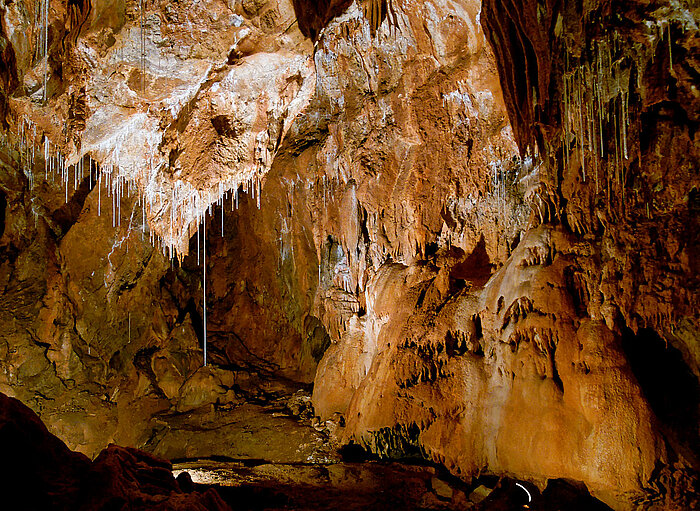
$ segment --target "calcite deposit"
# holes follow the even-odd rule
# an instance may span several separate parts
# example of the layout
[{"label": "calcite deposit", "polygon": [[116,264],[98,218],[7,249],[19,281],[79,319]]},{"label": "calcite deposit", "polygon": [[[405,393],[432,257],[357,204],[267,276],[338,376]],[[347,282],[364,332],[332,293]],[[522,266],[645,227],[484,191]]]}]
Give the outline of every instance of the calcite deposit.
[{"label": "calcite deposit", "polygon": [[112,441],[177,459],[220,455],[288,463],[338,460],[332,446],[352,446],[380,458],[425,457],[468,483],[484,476],[512,477],[542,491],[557,480],[575,481],[614,509],[691,509],[700,503],[700,350],[698,277],[700,9],[691,1],[371,0],[185,0],[177,1],[17,0],[0,5],[0,391],[24,401],[71,448],[93,456]]}]

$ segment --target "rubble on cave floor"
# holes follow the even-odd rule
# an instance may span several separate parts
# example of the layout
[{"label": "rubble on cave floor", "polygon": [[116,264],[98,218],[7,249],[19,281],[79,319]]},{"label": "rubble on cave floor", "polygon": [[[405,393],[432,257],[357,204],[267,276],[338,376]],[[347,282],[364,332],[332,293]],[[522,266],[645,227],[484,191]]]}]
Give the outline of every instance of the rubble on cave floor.
[{"label": "rubble on cave floor", "polygon": [[535,485],[506,477],[484,476],[475,479],[469,484],[450,476],[440,467],[419,463],[372,461],[297,464],[291,463],[271,463],[260,460],[225,460],[201,459],[184,461],[173,465],[173,472],[182,486],[194,491],[203,491],[215,488],[225,501],[237,510],[297,510],[316,511],[332,509],[355,510],[448,510],[503,511],[534,509],[545,511],[564,509],[575,511],[600,511],[611,510],[608,506],[592,497],[583,483],[559,479],[549,481],[541,493]]}]

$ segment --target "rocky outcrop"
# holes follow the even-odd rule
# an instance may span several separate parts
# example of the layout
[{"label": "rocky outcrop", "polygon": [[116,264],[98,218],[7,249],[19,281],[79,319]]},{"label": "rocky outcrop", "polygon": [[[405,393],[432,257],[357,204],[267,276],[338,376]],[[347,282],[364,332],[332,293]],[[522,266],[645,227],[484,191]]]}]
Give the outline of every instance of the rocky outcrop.
[{"label": "rocky outcrop", "polygon": [[170,463],[138,450],[110,445],[92,462],[82,454],[70,451],[63,442],[48,432],[36,414],[17,400],[0,393],[0,445],[4,454],[4,461],[0,476],[4,502],[17,509],[38,510],[43,509],[66,510],[130,509],[193,510],[230,510],[215,490],[187,493],[181,490],[172,474]]},{"label": "rocky outcrop", "polygon": [[[147,447],[163,454],[196,456],[204,444],[224,445],[218,424],[252,420],[289,398],[301,383],[313,382],[314,410],[341,444],[353,442],[382,457],[423,456],[442,464],[465,481],[483,474],[514,475],[544,489],[549,479],[583,480],[593,495],[618,508],[694,507],[699,463],[698,224],[697,11],[691,4],[643,2],[416,1],[270,2],[147,3],[142,12],[134,1],[118,12],[104,3],[50,4],[47,60],[37,45],[41,34],[21,38],[35,11],[22,1],[3,6],[3,67],[0,109],[6,108],[2,162],[1,317],[0,388],[33,405],[53,430],[83,452],[95,453],[111,441]],[[211,367],[203,368],[203,264],[207,269],[207,337]],[[181,449],[194,421],[210,422],[202,441]]]}]

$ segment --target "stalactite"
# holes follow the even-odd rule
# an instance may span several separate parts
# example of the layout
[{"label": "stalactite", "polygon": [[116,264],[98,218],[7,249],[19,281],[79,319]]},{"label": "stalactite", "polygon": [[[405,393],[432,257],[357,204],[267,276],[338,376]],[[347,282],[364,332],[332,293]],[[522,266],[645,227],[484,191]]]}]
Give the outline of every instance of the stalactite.
[{"label": "stalactite", "polygon": [[207,319],[206,296],[206,222],[206,215],[205,213],[203,224],[203,244],[202,242],[203,250],[203,365],[207,366]]},{"label": "stalactite", "polygon": [[[589,41],[583,51],[566,50],[564,61],[565,65],[562,80],[563,95],[562,100],[562,159],[565,167],[571,166],[572,161],[578,161],[584,182],[593,171],[596,195],[602,192],[607,196],[607,205],[613,200],[624,201],[628,161],[630,157],[629,138],[629,120],[630,68],[635,50],[624,45],[619,33],[612,33],[603,37]],[[605,175],[603,189],[600,185],[601,170]],[[571,159],[571,151],[576,151],[578,158]]]},{"label": "stalactite", "polygon": [[[112,224],[114,228],[121,225],[121,200],[137,190],[139,202],[142,206],[142,229],[144,234],[150,218],[159,223],[159,212],[171,215],[170,227],[165,232],[151,229],[149,238],[165,254],[172,252],[183,258],[185,251],[177,250],[182,238],[196,219],[200,219],[211,204],[218,203],[222,208],[222,236],[225,232],[225,222],[223,209],[225,196],[230,189],[233,193],[231,208],[239,208],[240,183],[256,202],[258,208],[262,208],[262,181],[259,169],[252,170],[246,178],[237,177],[221,182],[216,190],[202,190],[179,180],[172,183],[168,202],[163,200],[160,184],[150,189],[147,177],[137,183],[126,171],[113,164],[100,167],[89,152],[71,156],[74,163],[70,164],[59,150],[60,144],[52,141],[47,133],[37,133],[38,129],[28,118],[21,116],[12,123],[16,130],[2,137],[6,144],[15,144],[19,147],[20,164],[28,179],[30,190],[36,185],[35,160],[41,149],[35,147],[37,135],[40,145],[43,141],[44,163],[43,179],[59,180],[63,188],[64,202],[68,203],[71,193],[79,188],[83,178],[88,176],[90,188],[97,186],[98,204],[97,215],[101,217],[101,198],[103,185],[112,202]],[[111,160],[119,160],[120,145],[116,145],[112,150]],[[153,206],[159,204],[158,209]]]}]

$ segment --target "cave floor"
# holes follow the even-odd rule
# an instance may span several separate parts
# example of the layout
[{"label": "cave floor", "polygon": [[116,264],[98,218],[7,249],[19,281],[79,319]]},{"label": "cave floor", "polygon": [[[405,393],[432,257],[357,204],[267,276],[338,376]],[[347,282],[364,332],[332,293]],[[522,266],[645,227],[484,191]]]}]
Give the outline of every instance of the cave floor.
[{"label": "cave floor", "polygon": [[[545,511],[562,509],[587,511],[610,509],[590,496],[586,488],[564,480],[557,480],[542,493],[532,484],[507,478],[485,475],[468,483],[449,474],[446,469],[421,459],[377,460],[357,446],[340,447],[336,442],[342,420],[319,421],[312,408],[310,388],[261,371],[246,385],[237,385],[234,399],[205,405],[198,395],[191,397],[192,408],[179,411],[175,409],[155,415],[152,419],[146,450],[159,457],[172,460],[174,472],[183,491],[199,491],[214,487],[230,507],[237,510],[459,510],[486,511],[534,509]],[[238,383],[247,381],[238,374]]]},{"label": "cave floor", "polygon": [[270,463],[248,460],[240,461],[191,460],[174,464],[174,475],[188,472],[196,488],[215,487],[223,498],[235,509],[246,510],[277,510],[289,509],[308,510],[349,509],[354,510],[381,509],[385,510],[414,509],[438,510],[447,509],[470,509],[475,504],[470,501],[458,482],[441,478],[434,467],[394,462],[390,463],[378,462],[339,462],[327,464],[317,463]]},{"label": "cave floor", "polygon": [[[297,387],[283,388],[280,382],[269,378],[266,385],[274,385],[274,392],[256,401],[221,407],[203,407],[183,413],[164,414],[158,418],[159,427],[153,437],[150,450],[155,454],[173,460],[174,476],[187,472],[194,483],[193,489],[215,488],[234,510],[258,510],[397,509],[469,509],[475,504],[467,498],[471,492],[464,483],[442,473],[441,469],[424,463],[367,461],[360,456],[361,461],[341,456],[331,440],[330,430],[338,426],[331,421],[320,423],[311,416],[310,393]],[[486,496],[483,492],[472,497],[475,501]]]},{"label": "cave floor", "polygon": [[238,510],[263,510],[287,509],[310,510],[345,509],[424,509],[428,510],[469,509],[474,505],[466,497],[470,492],[462,482],[443,474],[439,475],[440,469],[423,463],[382,462],[374,461],[347,462],[330,440],[329,428],[336,426],[331,421],[322,424],[314,421],[311,415],[309,392],[296,386],[286,386],[272,377],[264,381],[273,391],[254,400],[227,406],[205,406],[182,413],[166,413],[155,418],[149,450],[159,456],[173,460],[173,472],[176,477],[185,472],[190,475],[195,491],[213,486],[232,508]]},{"label": "cave floor", "polygon": [[[504,477],[482,476],[469,484],[451,475],[443,468],[418,459],[379,461],[372,459],[361,449],[341,449],[332,439],[341,425],[336,421],[319,422],[313,415],[310,390],[269,375],[260,382],[265,391],[254,396],[248,392],[243,400],[236,403],[203,406],[183,412],[168,412],[155,417],[148,451],[173,461],[173,471],[182,489],[198,492],[213,487],[232,508],[238,510],[459,510],[486,511],[534,509],[545,511],[562,509],[587,511],[610,509],[589,495],[585,488],[559,479],[542,494],[534,485]],[[522,485],[528,488],[532,495],[526,495]]]},{"label": "cave floor", "polygon": [[495,511],[535,510],[544,511],[611,511],[610,507],[591,496],[583,484],[562,479],[550,480],[545,490],[541,493],[533,484],[505,477],[483,476],[474,480],[471,485],[447,474],[442,468],[410,460],[398,461],[337,461],[329,463],[272,463],[261,460],[232,460],[199,459],[176,462],[173,466],[173,472],[184,491],[202,491],[214,487],[224,500],[235,510],[300,510],[309,511],[332,510],[448,510]]}]

